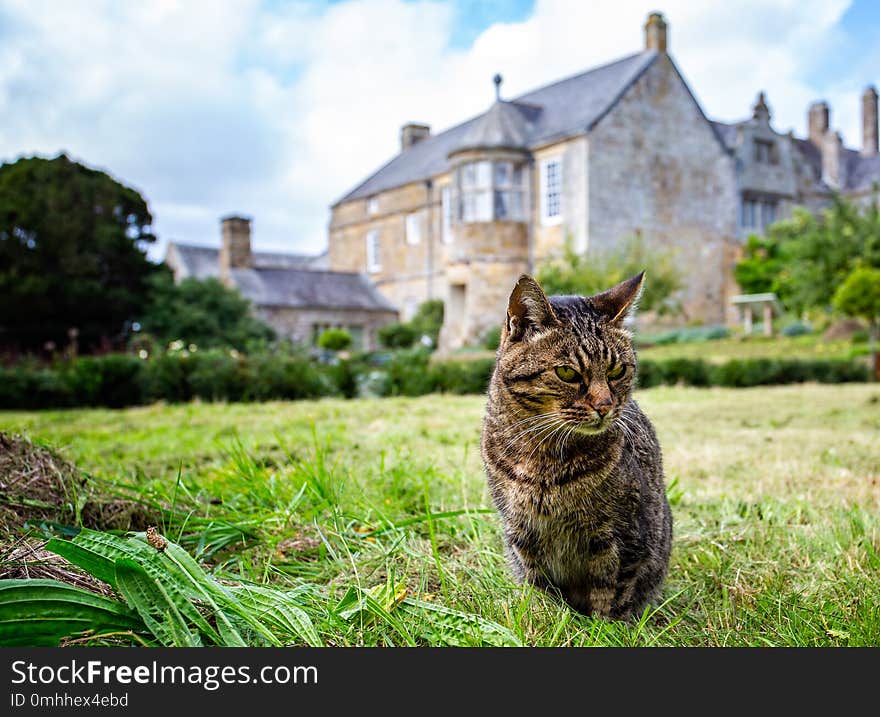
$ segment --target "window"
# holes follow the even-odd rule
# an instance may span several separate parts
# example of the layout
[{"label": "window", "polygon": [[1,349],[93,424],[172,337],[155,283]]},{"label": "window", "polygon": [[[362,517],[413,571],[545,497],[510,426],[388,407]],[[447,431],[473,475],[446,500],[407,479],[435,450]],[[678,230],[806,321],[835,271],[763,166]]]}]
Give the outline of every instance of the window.
[{"label": "window", "polygon": [[464,222],[490,221],[494,219],[520,221],[525,220],[525,174],[521,165],[517,165],[510,161],[480,161],[462,165],[457,172],[457,184],[459,195],[459,204],[456,218]]},{"label": "window", "polygon": [[367,201],[366,209],[368,214],[372,215],[378,213],[379,209],[379,203],[377,197],[370,197]]},{"label": "window", "polygon": [[562,219],[562,165],[561,158],[557,157],[545,160],[541,163],[540,176],[541,198],[541,217],[543,225],[550,225],[560,223]]},{"label": "window", "polygon": [[746,229],[762,231],[772,224],[776,221],[777,205],[777,200],[770,198],[764,198],[746,197],[742,199],[741,210],[741,226]]},{"label": "window", "polygon": [[414,212],[406,215],[405,228],[406,242],[410,245],[417,245],[421,242],[422,232],[422,217],[420,212]]},{"label": "window", "polygon": [[366,236],[366,268],[369,273],[375,273],[381,271],[381,259],[379,234],[378,230],[369,230]]},{"label": "window", "polygon": [[442,212],[442,230],[441,239],[443,243],[450,243],[452,240],[453,206],[451,186],[447,185],[442,188],[441,196]]},{"label": "window", "polygon": [[522,165],[515,166],[510,162],[495,162],[494,193],[494,215],[496,219],[509,219],[520,220],[525,218],[524,208],[523,175]]},{"label": "window", "polygon": [[755,161],[761,163],[775,163],[774,150],[774,144],[772,141],[757,139],[754,141],[755,153]]}]

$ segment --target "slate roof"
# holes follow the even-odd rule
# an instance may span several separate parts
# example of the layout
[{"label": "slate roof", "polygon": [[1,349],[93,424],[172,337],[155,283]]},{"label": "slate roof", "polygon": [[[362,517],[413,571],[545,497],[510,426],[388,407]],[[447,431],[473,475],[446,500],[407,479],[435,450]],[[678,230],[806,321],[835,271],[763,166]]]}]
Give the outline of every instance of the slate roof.
[{"label": "slate roof", "polygon": [[[184,266],[187,275],[200,279],[215,277],[219,276],[219,248],[172,242],[180,261]],[[287,269],[302,268],[325,268],[327,260],[326,252],[319,255],[302,255],[273,252],[253,252],[252,255],[255,268],[283,268]]]},{"label": "slate roof", "polygon": [[[313,256],[267,252],[252,252],[254,268],[231,270],[231,278],[242,295],[258,306],[330,309],[354,309],[370,311],[397,312],[396,308],[361,274],[326,270],[327,254]],[[219,249],[210,247],[171,242],[184,266],[188,276],[200,279],[219,277]]]},{"label": "slate roof", "polygon": [[[862,156],[858,151],[849,148],[845,148],[847,171],[847,181],[844,191],[858,191],[871,189],[875,182],[880,182],[880,155],[869,157]],[[830,191],[829,187],[822,182],[822,165],[821,150],[809,139],[795,138],[795,145],[799,150],[812,168],[814,176],[820,189]],[[745,122],[731,123],[712,121],[713,126],[727,148],[732,151],[736,148],[737,127]]]},{"label": "slate roof", "polygon": [[[612,108],[623,94],[654,61],[659,55],[654,51],[645,51],[554,83],[525,94],[509,102],[497,102],[485,113],[440,133],[424,139],[402,152],[339,200],[333,206],[354,199],[367,197],[379,192],[440,174],[448,170],[450,153],[463,147],[484,132],[491,138],[500,131],[499,125],[514,133],[522,132],[522,146],[533,148],[561,139],[588,131]],[[515,131],[509,128],[508,123],[518,125]],[[521,116],[522,122],[515,118],[514,111]]]},{"label": "slate roof", "polygon": [[301,269],[231,269],[232,280],[243,296],[258,306],[329,309],[354,309],[370,311],[397,312],[396,308],[380,293],[364,275],[356,273]]},{"label": "slate roof", "polygon": [[453,151],[484,149],[524,149],[528,142],[531,126],[541,111],[541,108],[514,102],[499,101],[494,103],[488,112],[480,117],[470,126]]}]

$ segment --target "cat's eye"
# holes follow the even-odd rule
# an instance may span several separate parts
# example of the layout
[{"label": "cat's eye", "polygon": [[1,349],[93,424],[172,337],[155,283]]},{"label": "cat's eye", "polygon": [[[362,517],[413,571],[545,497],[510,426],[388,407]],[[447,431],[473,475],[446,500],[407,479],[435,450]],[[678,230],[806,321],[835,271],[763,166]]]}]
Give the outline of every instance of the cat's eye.
[{"label": "cat's eye", "polygon": [[622,365],[618,365],[614,367],[607,370],[607,374],[608,378],[613,380],[622,377],[625,372],[625,367]]},{"label": "cat's eye", "polygon": [[573,368],[566,366],[556,366],[555,371],[556,375],[563,381],[570,383],[574,383],[579,381],[581,377],[579,373]]}]

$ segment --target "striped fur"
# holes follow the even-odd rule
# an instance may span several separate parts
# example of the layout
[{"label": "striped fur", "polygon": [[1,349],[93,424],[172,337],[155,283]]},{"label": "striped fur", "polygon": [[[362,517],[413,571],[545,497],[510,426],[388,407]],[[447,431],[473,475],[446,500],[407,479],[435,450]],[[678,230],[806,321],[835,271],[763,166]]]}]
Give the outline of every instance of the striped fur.
[{"label": "striped fur", "polygon": [[[641,290],[642,274],[593,297],[546,297],[533,278],[523,275],[513,290],[489,389],[481,446],[490,492],[501,519],[509,559],[515,578],[560,594],[576,611],[617,619],[630,619],[657,597],[668,568],[673,523],[664,487],[661,452],[651,423],[631,397],[637,360],[623,322]],[[555,370],[563,366],[564,381]],[[571,368],[578,378],[571,381]]]}]

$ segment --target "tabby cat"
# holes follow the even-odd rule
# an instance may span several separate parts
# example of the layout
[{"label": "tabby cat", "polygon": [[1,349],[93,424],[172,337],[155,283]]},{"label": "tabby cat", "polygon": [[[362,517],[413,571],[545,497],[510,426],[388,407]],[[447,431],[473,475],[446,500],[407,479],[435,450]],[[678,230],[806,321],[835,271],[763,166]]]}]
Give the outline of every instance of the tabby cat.
[{"label": "tabby cat", "polygon": [[657,596],[667,570],[671,546],[672,518],[664,487],[661,451],[651,423],[631,397],[637,364],[630,335],[622,325],[640,292],[645,272],[591,297],[555,296],[548,299],[537,282],[528,275],[521,276],[511,294],[489,390],[481,446],[491,496],[501,518],[508,557],[515,577],[552,592],[558,591],[570,606],[581,612],[616,619],[632,618]]}]

